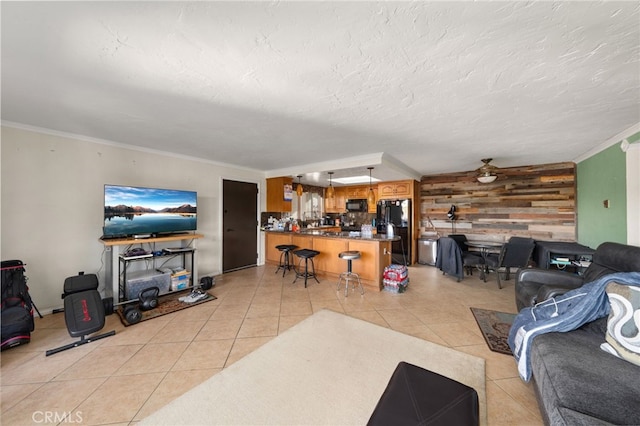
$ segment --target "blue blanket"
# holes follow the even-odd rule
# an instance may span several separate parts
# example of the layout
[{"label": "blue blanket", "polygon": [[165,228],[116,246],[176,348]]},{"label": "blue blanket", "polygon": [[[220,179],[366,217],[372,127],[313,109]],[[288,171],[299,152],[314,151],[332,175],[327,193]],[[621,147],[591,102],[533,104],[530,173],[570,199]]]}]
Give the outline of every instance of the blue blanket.
[{"label": "blue blanket", "polygon": [[610,307],[605,289],[608,282],[615,282],[626,285],[640,286],[640,272],[627,272],[610,274],[557,297],[549,299],[532,307],[523,308],[515,318],[509,333],[508,342],[516,360],[520,377],[525,381],[529,382],[531,375],[530,354],[532,339],[541,334],[552,332],[564,332],[573,330],[587,323],[608,315]]}]

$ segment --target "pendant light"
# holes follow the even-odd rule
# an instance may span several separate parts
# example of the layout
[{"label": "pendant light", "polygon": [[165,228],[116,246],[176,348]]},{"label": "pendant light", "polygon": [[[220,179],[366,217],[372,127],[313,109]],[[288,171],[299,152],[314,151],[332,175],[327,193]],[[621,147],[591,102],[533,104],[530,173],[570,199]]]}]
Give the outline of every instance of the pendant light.
[{"label": "pendant light", "polygon": [[298,197],[301,197],[303,194],[303,187],[301,183],[301,179],[302,175],[299,175],[297,176],[299,181],[298,182],[297,188],[296,190]]},{"label": "pendant light", "polygon": [[376,199],[374,191],[372,185],[372,178],[371,174],[374,167],[368,167],[370,178],[370,187],[368,193],[367,202],[370,210],[373,207],[370,207],[376,204]]},{"label": "pendant light", "polygon": [[328,172],[330,181],[330,184],[326,191],[326,196],[329,198],[333,198],[334,196],[334,189],[332,185],[332,176],[334,172]]},{"label": "pendant light", "polygon": [[493,160],[490,158],[480,160],[485,164],[476,170],[477,174],[476,179],[481,183],[489,183],[494,182],[497,178],[496,172],[498,168],[490,164],[489,163]]}]

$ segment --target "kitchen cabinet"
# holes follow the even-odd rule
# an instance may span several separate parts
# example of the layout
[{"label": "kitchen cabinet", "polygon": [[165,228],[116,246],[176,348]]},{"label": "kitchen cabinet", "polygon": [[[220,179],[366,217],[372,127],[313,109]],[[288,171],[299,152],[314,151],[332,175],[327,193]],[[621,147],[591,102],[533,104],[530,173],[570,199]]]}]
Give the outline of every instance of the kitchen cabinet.
[{"label": "kitchen cabinet", "polygon": [[315,269],[318,271],[331,272],[338,274],[347,270],[346,265],[346,261],[339,258],[339,253],[348,250],[348,240],[341,238],[328,238],[319,236],[317,237],[313,236],[313,250],[317,250],[321,253],[314,258]]},{"label": "kitchen cabinet", "polygon": [[349,186],[344,188],[345,192],[345,196],[347,200],[352,199],[365,199],[367,198],[369,186]]},{"label": "kitchen cabinet", "polygon": [[267,239],[265,247],[266,251],[265,258],[266,262],[277,263],[279,262],[281,253],[275,246],[282,245],[292,245],[292,233],[286,233],[274,232],[272,233],[267,233],[268,238]]},{"label": "kitchen cabinet", "polygon": [[330,197],[326,196],[326,190],[325,192],[324,205],[324,209],[325,213],[337,213],[336,209],[335,192],[335,188],[334,191],[334,197]]},{"label": "kitchen cabinet", "polygon": [[[368,199],[369,185],[360,185],[358,186],[350,186],[335,188],[335,192],[333,200],[331,199],[325,199],[325,211],[328,213],[344,213],[346,210],[346,201],[352,199]],[[376,213],[376,203],[368,206],[368,213]],[[373,190],[377,201],[378,197],[378,187],[374,185]]]},{"label": "kitchen cabinet", "polygon": [[[384,272],[384,268],[391,263],[391,242],[382,242],[377,245],[373,244],[369,241],[363,240],[349,240],[348,246],[348,250],[361,252],[361,258],[352,262],[353,272],[359,274],[362,282],[379,282]],[[343,259],[341,267],[344,268],[346,262]]]},{"label": "kitchen cabinet", "polygon": [[[353,272],[359,273],[363,286],[373,291],[381,291],[383,287],[382,275],[385,267],[391,264],[391,248],[392,240],[383,238],[355,238],[339,236],[331,236],[273,231],[265,231],[265,242],[267,254],[266,259],[267,263],[275,266],[278,265],[280,253],[275,247],[280,244],[294,244],[301,248],[315,249],[321,253],[314,258],[315,271],[320,275],[324,275],[327,280],[331,281],[331,286],[337,283],[339,275],[347,270],[347,262],[339,257],[339,253],[348,250],[360,251],[362,257],[352,262]],[[300,260],[294,256],[296,268]]]},{"label": "kitchen cabinet", "polygon": [[345,195],[346,193],[345,188],[341,187],[334,187],[334,198],[325,197],[325,213],[344,213],[346,210],[346,199]]},{"label": "kitchen cabinet", "polygon": [[[366,199],[368,198],[370,186],[368,185],[362,185],[358,186],[353,186],[345,187],[346,193],[345,200],[354,199]],[[368,213],[376,213],[376,204],[374,203],[368,206]],[[377,185],[372,187],[375,195],[376,201],[378,198],[378,189]]]},{"label": "kitchen cabinet", "polygon": [[266,209],[268,212],[291,212],[292,208],[291,204],[291,200],[286,201],[284,198],[285,194],[285,185],[292,185],[294,179],[290,177],[278,177],[276,178],[271,178],[267,179]]},{"label": "kitchen cabinet", "polygon": [[378,186],[378,195],[379,199],[411,198],[413,197],[414,193],[414,180],[407,180],[405,181],[395,181],[379,183]]},{"label": "kitchen cabinet", "polygon": [[[297,249],[311,249],[315,250],[313,243],[313,239],[306,235],[298,233],[294,233],[291,237],[291,243],[289,243],[297,246]],[[295,261],[299,259],[291,253],[291,262],[295,264]]]}]

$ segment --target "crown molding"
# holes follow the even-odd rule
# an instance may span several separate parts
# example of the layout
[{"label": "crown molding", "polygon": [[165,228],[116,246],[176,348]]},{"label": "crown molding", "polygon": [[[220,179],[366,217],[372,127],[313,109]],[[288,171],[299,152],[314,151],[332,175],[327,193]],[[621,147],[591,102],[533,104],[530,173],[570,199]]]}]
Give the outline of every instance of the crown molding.
[{"label": "crown molding", "polygon": [[592,149],[574,159],[573,162],[577,164],[601,152],[615,144],[620,142],[625,139],[639,132],[640,132],[640,122],[612,137],[606,141]]},{"label": "crown molding", "polygon": [[214,165],[216,166],[243,170],[256,173],[264,174],[264,171],[259,170],[200,158],[163,151],[155,149],[136,146],[123,143],[66,132],[49,129],[20,123],[2,120],[1,125],[5,127],[28,131],[58,137],[72,139],[80,141],[136,151],[159,155]]}]

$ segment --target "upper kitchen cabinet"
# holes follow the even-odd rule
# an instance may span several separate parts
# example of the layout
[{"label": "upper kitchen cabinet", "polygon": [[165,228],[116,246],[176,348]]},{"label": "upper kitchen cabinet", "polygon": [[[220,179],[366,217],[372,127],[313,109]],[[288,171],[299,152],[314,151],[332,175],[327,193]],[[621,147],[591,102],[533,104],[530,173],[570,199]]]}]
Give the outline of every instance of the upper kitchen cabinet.
[{"label": "upper kitchen cabinet", "polygon": [[366,199],[368,194],[369,186],[347,186],[349,187],[344,187],[345,195],[346,200],[355,199]]},{"label": "upper kitchen cabinet", "polygon": [[346,209],[346,192],[344,187],[334,187],[334,196],[331,198],[325,196],[325,213],[344,213]]},{"label": "upper kitchen cabinet", "polygon": [[[346,210],[346,201],[357,199],[367,199],[369,190],[369,185],[361,185],[357,186],[350,186],[335,188],[334,186],[334,195],[333,199],[325,198],[325,209],[326,213],[344,213]],[[368,206],[368,213],[376,213],[376,203]],[[376,199],[378,198],[378,187],[374,185],[373,189]]]},{"label": "upper kitchen cabinet", "polygon": [[415,181],[411,180],[407,180],[403,181],[394,181],[379,183],[378,186],[378,198],[381,199],[412,198],[414,196],[415,190],[414,192]]},{"label": "upper kitchen cabinet", "polygon": [[292,206],[291,200],[285,200],[285,185],[289,195],[293,196],[292,186],[293,178],[289,177],[279,177],[277,178],[271,178],[267,179],[266,210],[270,212],[291,212]]}]

